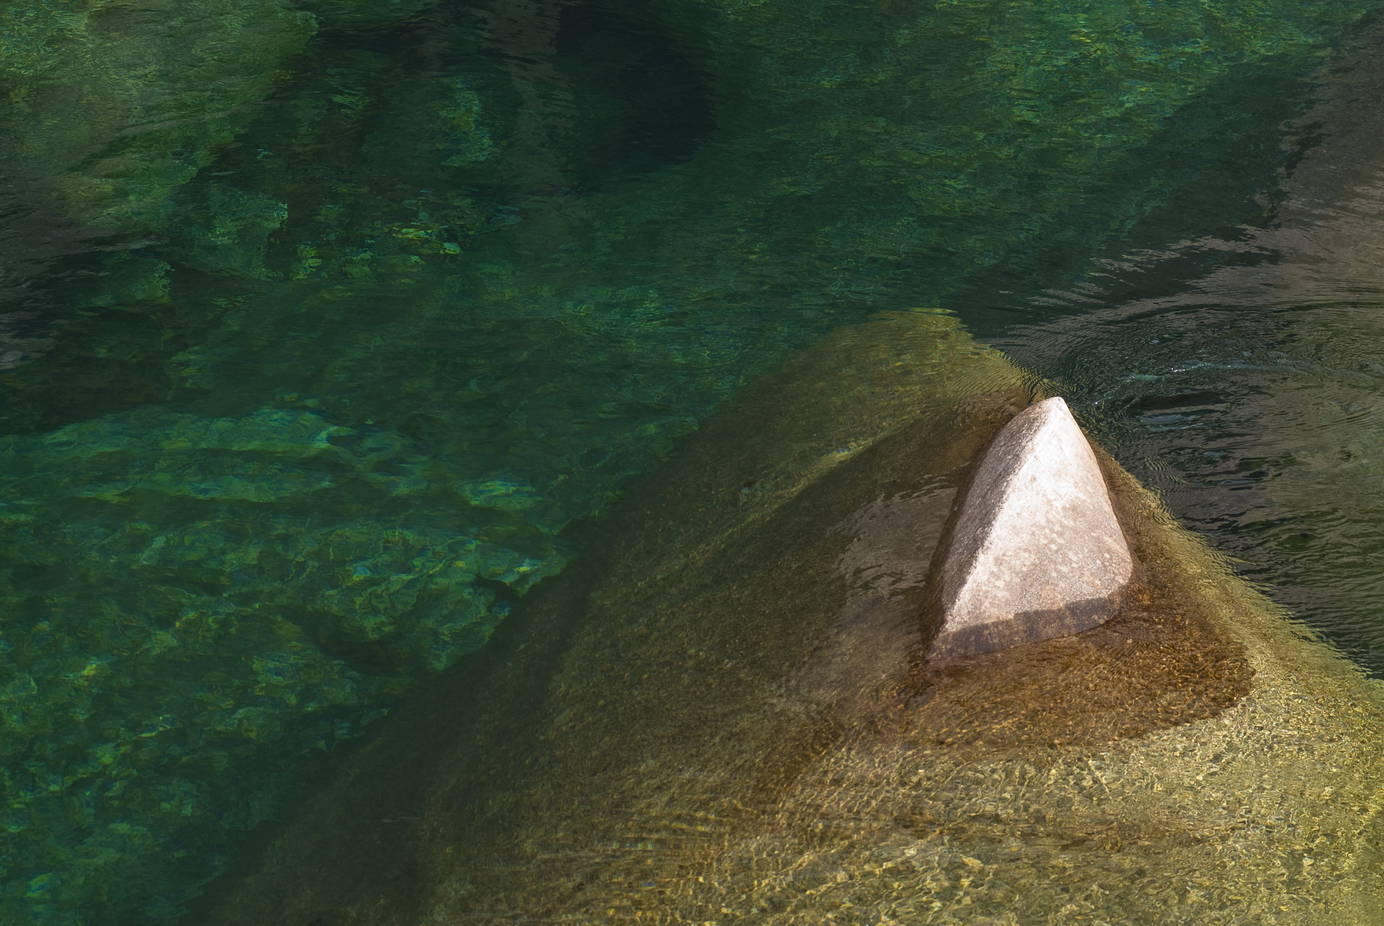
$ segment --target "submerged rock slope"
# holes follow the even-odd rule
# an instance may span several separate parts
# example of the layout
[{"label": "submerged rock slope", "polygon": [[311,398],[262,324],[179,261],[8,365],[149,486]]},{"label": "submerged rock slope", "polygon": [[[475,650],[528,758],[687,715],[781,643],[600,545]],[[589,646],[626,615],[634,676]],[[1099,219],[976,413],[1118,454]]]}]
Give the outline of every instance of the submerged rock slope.
[{"label": "submerged rock slope", "polygon": [[938,667],[923,659],[927,562],[967,469],[999,425],[1029,403],[1031,383],[997,354],[978,347],[941,313],[902,313],[839,333],[743,392],[591,531],[588,559],[531,592],[484,652],[462,663],[422,700],[399,712],[196,923],[326,926],[460,922],[703,923],[1377,922],[1384,691],[1249,590],[1109,458],[1101,461],[1140,571],[1119,615],[1097,629]]}]

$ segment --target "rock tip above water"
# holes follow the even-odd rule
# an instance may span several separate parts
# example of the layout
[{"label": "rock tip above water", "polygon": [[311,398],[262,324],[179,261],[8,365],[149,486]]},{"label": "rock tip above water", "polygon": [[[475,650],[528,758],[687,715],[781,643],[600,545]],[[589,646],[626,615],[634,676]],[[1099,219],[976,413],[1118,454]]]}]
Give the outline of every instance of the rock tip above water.
[{"label": "rock tip above water", "polygon": [[1117,518],[1096,456],[1063,399],[1055,396],[1030,406],[1003,427],[985,452],[964,495],[944,547],[934,601],[938,628],[929,651],[933,659],[959,658],[1088,630],[1113,617],[1133,574],[1133,560]]}]

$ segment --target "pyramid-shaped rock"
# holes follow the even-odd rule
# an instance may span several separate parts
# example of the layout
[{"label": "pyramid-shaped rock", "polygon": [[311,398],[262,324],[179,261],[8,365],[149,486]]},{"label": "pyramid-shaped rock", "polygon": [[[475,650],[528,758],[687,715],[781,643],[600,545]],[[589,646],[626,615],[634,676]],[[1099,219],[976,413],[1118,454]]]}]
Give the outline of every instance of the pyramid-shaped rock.
[{"label": "pyramid-shaped rock", "polygon": [[930,650],[935,657],[956,657],[991,651],[1090,629],[1113,616],[1134,565],[1094,453],[1062,398],[1049,398],[1026,409],[1004,427],[986,451],[963,500],[943,561],[940,585],[940,627]]}]

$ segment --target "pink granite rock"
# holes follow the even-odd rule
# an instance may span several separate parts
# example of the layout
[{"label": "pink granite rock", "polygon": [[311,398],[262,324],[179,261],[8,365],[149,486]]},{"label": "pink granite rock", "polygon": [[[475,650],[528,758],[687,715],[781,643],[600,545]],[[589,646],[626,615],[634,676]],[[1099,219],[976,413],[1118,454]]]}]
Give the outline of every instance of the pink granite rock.
[{"label": "pink granite rock", "polygon": [[942,564],[939,595],[941,623],[931,648],[932,656],[946,658],[976,654],[1087,630],[1112,617],[1132,575],[1133,563],[1094,453],[1062,398],[1049,398],[1028,408],[1003,427],[984,455],[961,505]]}]

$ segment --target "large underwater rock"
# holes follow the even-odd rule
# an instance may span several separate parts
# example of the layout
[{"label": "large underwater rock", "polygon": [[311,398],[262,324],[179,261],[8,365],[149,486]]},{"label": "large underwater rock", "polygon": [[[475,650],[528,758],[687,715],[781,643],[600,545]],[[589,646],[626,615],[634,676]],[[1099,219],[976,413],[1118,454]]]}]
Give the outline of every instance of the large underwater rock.
[{"label": "large underwater rock", "polygon": [[1133,572],[1133,563],[1094,453],[1063,399],[1054,397],[1038,402],[1009,421],[987,449],[966,492],[939,567],[940,627],[929,651],[934,657],[963,656],[1090,629],[1113,616]]},{"label": "large underwater rock", "polygon": [[998,428],[1029,402],[1026,378],[939,313],[903,313],[841,332],[741,393],[585,536],[586,559],[530,593],[485,649],[459,664],[419,701],[397,712],[263,852],[188,921],[204,926],[274,922],[288,926],[457,922],[752,923],[1360,923],[1377,921],[1384,691],[1348,662],[1310,638],[1232,574],[1111,460],[1099,454],[1126,537],[1142,569],[1113,619],[1092,630],[939,666],[922,657],[928,562],[967,470]]}]

